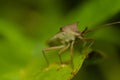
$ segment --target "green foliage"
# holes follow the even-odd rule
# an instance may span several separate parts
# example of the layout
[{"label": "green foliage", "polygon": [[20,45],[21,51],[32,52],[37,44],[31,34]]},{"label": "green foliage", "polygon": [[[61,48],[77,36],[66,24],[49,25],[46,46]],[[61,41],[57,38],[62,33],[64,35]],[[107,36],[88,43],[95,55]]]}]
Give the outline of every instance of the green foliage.
[{"label": "green foliage", "polygon": [[[60,64],[58,57],[58,51],[55,51],[46,53],[48,58],[50,62],[50,66],[48,68],[42,53],[42,49],[47,47],[46,45],[46,41],[57,32],[58,32],[60,27],[63,26],[76,22],[80,22],[78,26],[80,30],[83,30],[86,26],[89,28],[93,26],[94,26],[105,23],[110,20],[113,20],[116,15],[119,14],[120,10],[120,0],[92,0],[84,1],[80,4],[79,4],[73,9],[70,8],[70,11],[66,13],[62,8],[67,8],[65,7],[69,5],[63,5],[64,1],[62,0],[38,0],[32,1],[26,0],[28,1],[20,0],[16,1],[10,0],[6,0],[6,2],[4,1],[0,3],[0,38],[0,80],[69,80],[70,78],[74,80],[94,80],[98,80],[97,78],[91,77],[92,74],[96,76],[100,77],[97,73],[97,72],[94,73],[90,71],[83,72],[86,68],[86,66],[84,70],[84,63],[88,65],[98,65],[101,72],[101,75],[103,75],[105,80],[120,80],[120,78],[118,74],[120,73],[119,57],[117,51],[120,45],[119,28],[114,27],[116,26],[111,25],[111,28],[106,28],[99,30],[95,31],[92,33],[90,33],[91,37],[95,38],[95,42],[92,48],[74,52],[74,61],[75,69],[73,70],[70,65],[70,63],[69,63],[63,67]],[[85,58],[87,57],[86,53],[87,54],[91,52],[91,50],[97,50],[101,52],[101,53],[105,55],[105,60],[102,62],[91,62],[92,60],[87,62]],[[64,62],[69,62],[70,58],[69,54],[69,50],[63,54],[62,55]],[[93,55],[94,59],[94,61],[97,61],[96,56]],[[76,74],[70,74],[74,72]],[[118,18],[119,20],[119,16],[117,16]],[[80,68],[83,67],[82,69]]]},{"label": "green foliage", "polygon": [[[60,61],[59,63],[57,55],[49,55],[49,59],[51,61],[52,61],[48,67],[43,57],[41,55],[40,59],[38,59],[32,62],[33,66],[33,67],[29,66],[28,65],[29,69],[28,68],[27,73],[28,75],[26,80],[28,79],[29,80],[62,80],[60,79],[65,80],[69,79],[69,80],[73,78],[76,73],[78,72],[82,65],[84,61],[87,56],[87,54],[91,52],[91,49],[84,49],[82,53],[81,51],[81,55],[79,52],[75,52],[74,57],[74,69],[72,69],[69,59],[70,55],[69,57],[69,52],[65,52],[67,53],[65,55],[64,53],[62,57],[64,61],[64,64],[60,64]],[[56,58],[54,59],[51,58],[53,57]],[[34,69],[32,68],[34,67]],[[40,62],[41,61],[43,62]]]}]

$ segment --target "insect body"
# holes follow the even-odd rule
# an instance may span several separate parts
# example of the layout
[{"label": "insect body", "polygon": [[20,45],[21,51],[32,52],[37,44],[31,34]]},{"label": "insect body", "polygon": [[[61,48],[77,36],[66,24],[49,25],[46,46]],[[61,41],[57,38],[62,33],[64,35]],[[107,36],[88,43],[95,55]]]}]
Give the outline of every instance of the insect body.
[{"label": "insect body", "polygon": [[85,41],[86,40],[88,39],[84,39],[82,35],[83,33],[79,31],[77,27],[77,23],[75,23],[70,25],[69,25],[62,28],[60,28],[60,31],[48,41],[48,46],[49,44],[50,48],[43,49],[43,53],[46,60],[48,64],[49,64],[49,63],[45,54],[45,51],[53,50],[57,49],[61,49],[60,50],[58,53],[61,64],[63,63],[60,55],[66,50],[69,48],[70,48],[71,63],[73,69],[74,65],[73,64],[73,55],[72,57],[73,53],[73,46],[75,42],[77,39]]},{"label": "insect body", "polygon": [[[74,31],[71,29],[62,30],[64,29],[62,27],[60,31],[61,32],[59,32],[49,40],[48,44],[51,45],[53,44],[57,45],[57,43],[63,45],[61,44],[65,45],[71,42],[72,40],[73,42],[76,38],[77,37],[81,35],[77,32],[75,31]],[[75,25],[75,24],[74,23],[74,25]],[[70,27],[69,26],[69,28],[70,28]],[[55,43],[56,41],[56,44]]]},{"label": "insect body", "polygon": [[[88,32],[92,32],[91,31],[96,29],[100,27],[96,27],[88,30],[87,29],[86,27],[82,32],[78,30],[77,25],[77,23],[72,24],[61,28],[60,27],[60,31],[48,41],[48,45],[51,47],[43,49],[43,54],[48,65],[49,65],[49,62],[45,54],[46,50],[47,51],[53,50],[60,49],[58,53],[60,62],[61,62],[62,65],[63,63],[61,58],[61,54],[69,48],[70,48],[70,54],[71,60],[70,60],[72,68],[74,68],[73,59],[73,47],[75,43],[77,40],[82,41],[83,41],[83,47],[86,45],[87,41],[91,41],[90,45],[87,47],[89,47],[93,44],[94,40],[95,39],[88,38],[84,38],[84,34]],[[120,23],[120,22],[112,22],[114,23],[110,23],[103,25],[102,24],[102,28],[104,26],[113,25],[111,24],[116,24]]]}]

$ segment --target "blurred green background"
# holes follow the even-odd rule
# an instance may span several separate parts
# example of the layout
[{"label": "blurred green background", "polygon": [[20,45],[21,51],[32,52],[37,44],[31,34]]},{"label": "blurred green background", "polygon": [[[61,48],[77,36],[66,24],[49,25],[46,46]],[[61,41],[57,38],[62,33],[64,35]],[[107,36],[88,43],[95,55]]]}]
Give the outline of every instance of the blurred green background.
[{"label": "blurred green background", "polygon": [[[103,24],[110,22],[120,21],[120,0],[0,0],[0,80],[30,80],[30,74],[37,70],[39,71],[39,69],[43,62],[40,58],[40,56],[42,56],[41,50],[46,47],[46,41],[58,31],[60,27],[76,22],[79,22],[78,29],[82,30],[86,27],[90,28],[93,26],[95,26]],[[98,50],[104,53],[106,57],[103,61],[99,62],[94,62],[90,64],[84,63],[81,69],[73,79],[74,80],[120,80],[120,25],[118,24],[116,25],[112,25],[112,27],[106,28],[99,30],[90,33],[90,37],[91,37],[95,38],[95,42],[93,46],[93,49]],[[63,79],[58,79],[61,80]]]}]

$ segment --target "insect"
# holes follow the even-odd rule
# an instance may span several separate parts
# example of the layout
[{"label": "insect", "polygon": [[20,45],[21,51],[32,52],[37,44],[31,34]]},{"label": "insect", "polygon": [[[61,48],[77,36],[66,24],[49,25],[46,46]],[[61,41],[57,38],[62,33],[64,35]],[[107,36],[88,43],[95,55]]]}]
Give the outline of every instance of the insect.
[{"label": "insect", "polygon": [[63,64],[62,57],[61,59],[61,54],[69,48],[70,50],[70,60],[72,68],[74,68],[73,59],[73,51],[75,42],[79,40],[83,42],[83,47],[85,46],[88,41],[92,41],[91,42],[88,47],[89,47],[94,43],[94,39],[90,38],[86,38],[83,36],[87,33],[100,28],[103,27],[115,24],[119,24],[120,22],[111,22],[113,23],[109,23],[101,26],[91,28],[91,29],[86,28],[82,31],[81,31],[77,28],[78,24],[78,23],[71,24],[63,27],[59,29],[61,30],[56,34],[48,41],[48,45],[51,47],[47,48],[46,48],[42,50],[44,57],[48,65],[49,65],[49,62],[46,56],[45,52],[48,51],[53,50],[60,49],[58,53],[59,57],[60,63]]}]

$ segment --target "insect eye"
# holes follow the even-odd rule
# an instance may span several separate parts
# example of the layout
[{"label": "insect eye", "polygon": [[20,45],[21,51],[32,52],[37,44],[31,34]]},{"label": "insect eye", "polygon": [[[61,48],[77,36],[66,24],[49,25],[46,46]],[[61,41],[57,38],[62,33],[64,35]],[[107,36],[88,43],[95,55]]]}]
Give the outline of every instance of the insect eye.
[{"label": "insect eye", "polygon": [[61,26],[60,31],[63,31],[63,28]]}]

